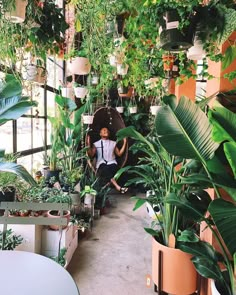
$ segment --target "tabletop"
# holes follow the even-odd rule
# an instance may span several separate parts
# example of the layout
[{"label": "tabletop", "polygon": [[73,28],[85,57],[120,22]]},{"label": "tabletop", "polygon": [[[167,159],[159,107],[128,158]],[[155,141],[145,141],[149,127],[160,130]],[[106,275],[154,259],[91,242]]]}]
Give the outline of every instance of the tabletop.
[{"label": "tabletop", "polygon": [[4,250],[0,252],[0,278],[1,294],[16,295],[79,295],[79,291],[74,281],[69,272],[56,262],[51,259],[41,255],[29,252],[19,251],[12,251]]}]

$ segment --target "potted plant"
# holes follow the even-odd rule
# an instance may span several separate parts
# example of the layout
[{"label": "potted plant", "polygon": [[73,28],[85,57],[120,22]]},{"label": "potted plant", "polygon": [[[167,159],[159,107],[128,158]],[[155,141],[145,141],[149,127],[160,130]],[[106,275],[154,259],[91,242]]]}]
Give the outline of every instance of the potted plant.
[{"label": "potted plant", "polygon": [[88,88],[85,86],[78,83],[75,83],[73,84],[74,88],[74,93],[77,98],[79,98],[84,99],[88,93]]},{"label": "potted plant", "polygon": [[4,15],[6,19],[7,19],[11,22],[16,23],[20,23],[24,22],[25,18],[26,11],[26,7],[28,3],[28,1],[26,0],[14,0],[12,1],[2,1],[2,7],[4,11]]},{"label": "potted plant", "polygon": [[[63,192],[62,189],[58,189],[58,188],[53,187],[51,188],[47,188],[47,190],[45,192],[46,198],[46,202],[53,203],[66,203],[71,205],[71,199],[70,195],[66,192]],[[53,210],[49,210],[46,214],[48,217],[55,218],[60,218],[60,211]],[[63,217],[67,218],[68,224],[70,220],[70,212],[69,210],[65,210],[64,212],[63,210]],[[55,225],[50,225],[50,229],[57,230],[59,230],[59,226]],[[67,226],[68,225],[64,226],[61,228],[66,228]]]},{"label": "potted plant", "polygon": [[89,56],[88,55],[85,50],[81,49],[79,50],[73,49],[64,57],[68,60],[69,60],[67,63],[68,70],[69,70],[71,74],[82,75],[88,75],[91,69],[91,65],[89,60],[87,56]]}]

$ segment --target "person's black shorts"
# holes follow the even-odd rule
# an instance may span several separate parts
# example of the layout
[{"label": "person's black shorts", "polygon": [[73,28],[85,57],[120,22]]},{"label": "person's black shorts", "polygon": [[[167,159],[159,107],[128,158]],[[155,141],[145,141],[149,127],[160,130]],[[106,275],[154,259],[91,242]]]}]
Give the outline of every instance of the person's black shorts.
[{"label": "person's black shorts", "polygon": [[117,164],[113,164],[107,165],[104,163],[102,163],[99,167],[97,171],[97,173],[98,177],[99,177],[105,182],[109,182],[114,176],[118,170],[118,168]]}]

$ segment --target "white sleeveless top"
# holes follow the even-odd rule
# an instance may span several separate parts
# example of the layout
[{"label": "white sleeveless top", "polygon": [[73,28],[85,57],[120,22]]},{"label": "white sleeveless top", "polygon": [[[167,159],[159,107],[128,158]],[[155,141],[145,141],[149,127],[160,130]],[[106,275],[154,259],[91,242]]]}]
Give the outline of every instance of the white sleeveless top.
[{"label": "white sleeveless top", "polygon": [[[108,139],[106,140],[100,140],[95,142],[94,145],[96,148],[97,153],[96,168],[97,168],[103,163],[107,163],[103,160],[105,159],[106,160],[108,165],[111,164],[117,164],[117,162],[115,156],[115,152],[116,142]],[[102,144],[103,146],[103,158],[102,155]]]}]

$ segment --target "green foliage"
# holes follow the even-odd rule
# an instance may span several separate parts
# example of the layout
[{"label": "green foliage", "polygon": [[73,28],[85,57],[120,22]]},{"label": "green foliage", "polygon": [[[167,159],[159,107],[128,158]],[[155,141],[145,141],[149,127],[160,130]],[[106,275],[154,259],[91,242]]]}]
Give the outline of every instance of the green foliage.
[{"label": "green foliage", "polygon": [[19,245],[23,242],[23,238],[19,235],[17,235],[11,230],[13,229],[9,229],[4,232],[0,231],[0,250],[13,250]]}]

